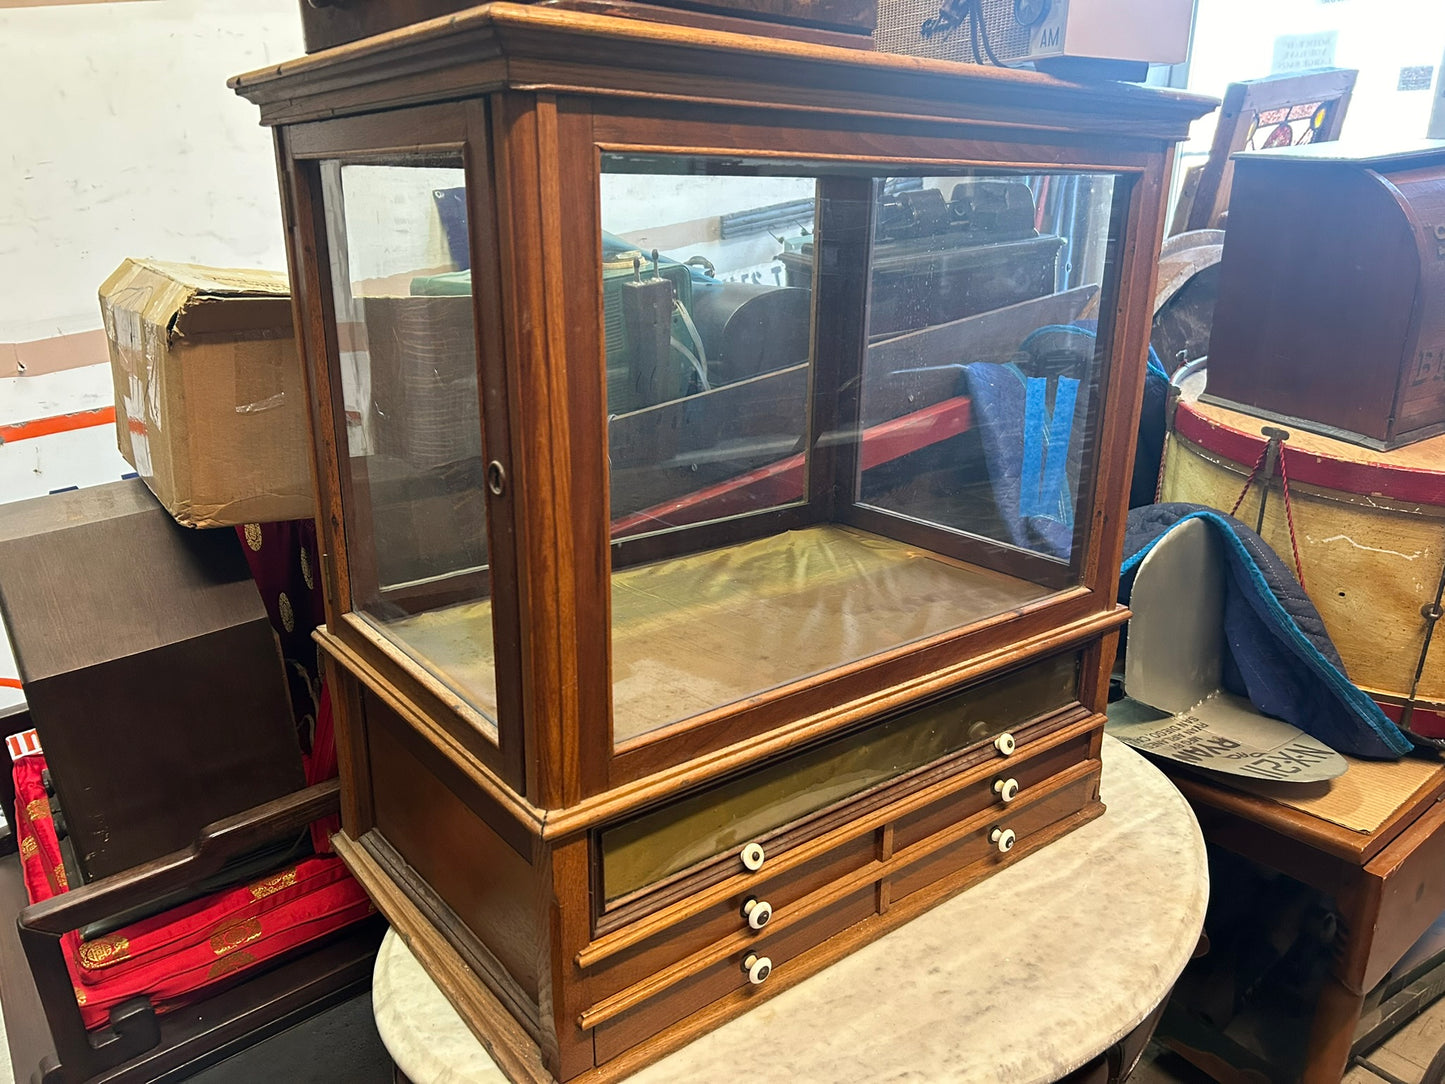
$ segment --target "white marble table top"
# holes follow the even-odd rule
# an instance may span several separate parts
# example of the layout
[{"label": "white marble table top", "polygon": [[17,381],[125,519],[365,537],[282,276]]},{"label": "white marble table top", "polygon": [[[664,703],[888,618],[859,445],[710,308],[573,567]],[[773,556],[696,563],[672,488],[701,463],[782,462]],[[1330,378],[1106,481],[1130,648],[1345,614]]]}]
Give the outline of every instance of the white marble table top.
[{"label": "white marble table top", "polygon": [[[1164,998],[1196,947],[1208,895],[1204,844],[1193,815],[1175,788],[1140,756],[1109,737],[1104,739],[1102,794],[1108,813],[629,1078],[630,1084],[751,1080],[838,1084],[916,1081],[1005,1083],[1053,1080],[1088,1061],[1136,1027]],[[414,1084],[502,1084],[506,1079],[393,931],[384,940],[374,971],[373,1003],[379,1033],[396,1064]]]}]

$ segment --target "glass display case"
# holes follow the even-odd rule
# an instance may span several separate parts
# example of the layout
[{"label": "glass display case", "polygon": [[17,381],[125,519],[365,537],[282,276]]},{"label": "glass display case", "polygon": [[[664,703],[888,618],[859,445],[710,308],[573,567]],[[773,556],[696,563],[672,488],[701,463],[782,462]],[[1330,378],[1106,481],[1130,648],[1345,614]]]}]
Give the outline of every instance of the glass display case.
[{"label": "glass display case", "polygon": [[1077,88],[1039,76],[501,3],[235,79],[276,132],[296,304],[312,396],[328,622],[319,635],[333,691],[345,791],[340,853],[516,1079],[600,1078],[658,1054],[1100,813],[1096,783],[1107,674],[1124,612],[1114,603],[1168,161],[1204,100],[1123,85]]}]

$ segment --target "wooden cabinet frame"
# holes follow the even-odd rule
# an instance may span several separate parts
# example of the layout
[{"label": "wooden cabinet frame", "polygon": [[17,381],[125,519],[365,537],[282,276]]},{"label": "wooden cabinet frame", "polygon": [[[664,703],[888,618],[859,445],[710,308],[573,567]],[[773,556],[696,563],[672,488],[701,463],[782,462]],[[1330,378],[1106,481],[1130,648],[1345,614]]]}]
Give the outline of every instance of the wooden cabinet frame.
[{"label": "wooden cabinet frame", "polygon": [[[741,981],[724,964],[748,933],[699,944],[688,934],[752,881],[721,858],[623,910],[601,905],[601,829],[836,736],[855,732],[1057,653],[1080,658],[1075,702],[1017,727],[1022,757],[1064,757],[1019,807],[1041,828],[1019,854],[1099,814],[1096,771],[1108,672],[1124,611],[1114,603],[1172,145],[1212,102],[1121,85],[1079,88],[1041,76],[509,4],[493,4],[234,79],[275,131],[297,317],[309,377],[328,623],[319,633],[336,706],[344,828],[335,845],[507,1071],[518,1079],[610,1079],[748,1006],[760,995],[747,983],[700,1009],[688,1008]],[[1072,567],[858,503],[858,455],[844,443],[814,451],[803,502],[732,521],[614,543],[610,536],[605,320],[596,269],[602,265],[600,174],[604,154],[689,155],[794,164],[821,177],[818,243],[851,246],[839,275],[814,278],[814,320],[810,436],[858,425],[858,398],[837,392],[866,371],[871,209],[876,177],[974,169],[1111,174],[1115,181],[1091,408],[1099,413],[1082,471]],[[503,481],[486,496],[499,711],[495,739],[479,713],[351,607],[369,572],[349,463],[319,170],[326,160],[376,161],[432,149],[464,157],[484,456]],[[858,524],[932,550],[967,543],[970,562],[1018,570],[1052,590],[1040,599],[613,744],[610,570],[665,554],[684,535],[717,545],[820,519]],[[997,752],[982,742],[829,808],[823,817],[776,833],[778,876],[808,876],[770,942],[796,958],[769,989],[782,988],[1017,856],[982,858],[997,812],[989,795]],[[617,979],[644,950],[667,962],[647,981]]]}]

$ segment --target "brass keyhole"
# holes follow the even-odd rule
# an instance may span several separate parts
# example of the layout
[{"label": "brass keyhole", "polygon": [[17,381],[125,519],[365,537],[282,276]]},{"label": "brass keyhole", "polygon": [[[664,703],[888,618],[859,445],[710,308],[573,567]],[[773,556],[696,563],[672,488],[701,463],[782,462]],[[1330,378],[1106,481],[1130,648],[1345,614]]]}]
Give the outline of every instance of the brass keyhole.
[{"label": "brass keyhole", "polygon": [[499,497],[505,492],[506,484],[506,472],[504,467],[498,460],[493,460],[487,467],[487,485],[492,494]]}]

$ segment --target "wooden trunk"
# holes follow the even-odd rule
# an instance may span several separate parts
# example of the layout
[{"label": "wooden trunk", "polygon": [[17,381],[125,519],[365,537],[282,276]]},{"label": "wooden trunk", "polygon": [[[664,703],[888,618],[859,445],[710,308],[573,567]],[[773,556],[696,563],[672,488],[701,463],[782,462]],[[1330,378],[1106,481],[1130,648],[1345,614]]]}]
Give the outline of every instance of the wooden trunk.
[{"label": "wooden trunk", "polygon": [[[327,625],[320,633],[336,708],[345,825],[334,844],[503,1068],[515,1080],[607,1080],[655,1058],[1102,812],[1097,786],[1107,678],[1124,612],[1114,602],[1171,147],[1210,102],[1131,86],[1078,87],[1045,77],[523,5],[494,4],[233,80],[275,129],[298,327],[303,329],[320,490]],[[966,280],[920,273],[875,336],[876,238],[906,236],[951,257],[978,245],[983,212],[948,195],[991,176],[1045,189],[1043,173],[1074,201],[1080,288],[987,313],[945,293]],[[810,249],[806,305],[794,293],[764,321],[697,319],[725,285],[686,247],[740,219],[800,216]],[[427,552],[484,555],[418,579],[410,550],[384,541],[396,501],[457,491],[479,499],[470,537]],[[472,431],[437,448],[432,414],[354,404],[343,390],[360,368],[374,390],[443,380]],[[396,296],[468,295],[446,319],[463,337],[440,358],[434,335],[393,335]],[[1023,389],[1053,426],[1052,459],[1029,455],[1008,421]],[[442,232],[430,203],[462,191],[468,245],[425,246]],[[989,469],[1038,470],[1010,504]],[[1059,328],[1097,297],[1098,333]],[[985,281],[997,304],[1032,296]],[[460,516],[423,519],[439,535],[459,529]]]},{"label": "wooden trunk", "polygon": [[[1429,608],[1437,602],[1445,566],[1445,437],[1438,437],[1390,452],[1377,452],[1324,436],[1295,431],[1283,446],[1305,585],[1340,653],[1349,677],[1368,692],[1397,722],[1414,691],[1411,728],[1428,737],[1445,737],[1445,645],[1437,631],[1426,653]],[[1268,439],[1260,434],[1268,420],[1197,401],[1180,403],[1166,449],[1161,500],[1200,503],[1228,512],[1237,500]],[[1262,535],[1286,563],[1293,564],[1291,541],[1280,478],[1270,483]],[[1260,487],[1253,488],[1237,514],[1252,527],[1259,509]]]},{"label": "wooden trunk", "polygon": [[1237,155],[1209,354],[1210,378],[1205,400],[1267,416],[1290,425],[1379,449],[1395,448],[1445,432],[1445,146],[1376,157],[1347,157],[1329,143]]}]

